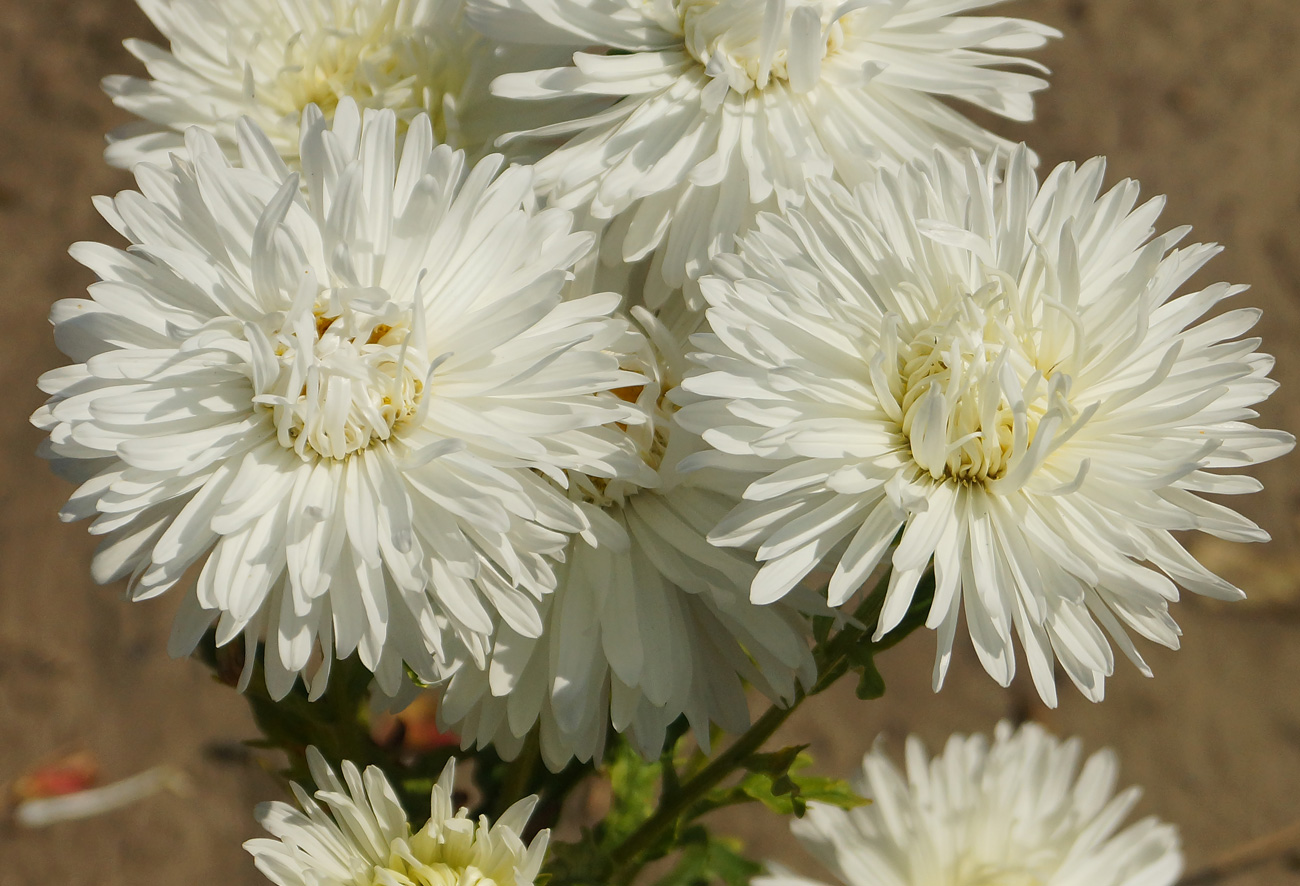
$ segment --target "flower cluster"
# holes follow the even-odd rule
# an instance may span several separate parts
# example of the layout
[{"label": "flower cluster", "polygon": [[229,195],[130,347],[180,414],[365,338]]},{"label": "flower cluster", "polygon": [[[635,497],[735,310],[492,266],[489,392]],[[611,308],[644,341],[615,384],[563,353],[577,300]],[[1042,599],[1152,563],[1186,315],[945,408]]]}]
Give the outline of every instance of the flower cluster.
[{"label": "flower cluster", "polygon": [[[112,101],[141,118],[110,135],[109,162],[132,168],[138,188],[96,202],[127,248],[77,243],[72,254],[98,276],[88,295],[54,305],[54,339],[72,363],[42,375],[44,454],[78,486],[61,514],[103,537],[91,571],[101,583],[126,579],[132,600],[178,591],[172,654],[243,640],[245,688],[260,664],[271,698],[325,692],[334,663],[353,657],[374,676],[374,700],[437,692],[438,727],[511,760],[530,746],[552,771],[601,757],[612,732],[652,759],[683,721],[707,754],[713,730],[749,727],[748,688],[788,706],[819,685],[826,643],[865,627],[877,643],[919,611],[938,637],[933,686],[942,686],[962,619],[985,671],[1007,686],[1020,649],[1039,695],[1054,706],[1058,665],[1088,699],[1100,700],[1118,650],[1149,675],[1133,635],[1176,648],[1180,631],[1168,612],[1180,589],[1227,600],[1242,593],[1194,561],[1179,532],[1262,542],[1264,531],[1211,496],[1255,492],[1243,469],[1291,450],[1293,437],[1251,424],[1274,387],[1249,308],[1221,310],[1244,286],[1184,287],[1218,249],[1155,230],[1163,201],[1141,202],[1131,180],[1104,191],[1101,159],[1037,174],[1035,155],[963,117],[962,105],[1028,121],[1044,70],[1024,55],[1059,34],[1033,21],[983,14],[999,0],[138,0],[170,45],[128,44],[150,76],[106,79]],[[867,756],[865,787],[877,804],[846,816],[819,808],[799,830],[847,883],[1009,883],[1168,886],[1180,866],[1173,832],[1149,822],[1115,833],[1134,795],[1109,800],[1115,763],[1097,755],[1073,785],[1077,746],[1001,726],[993,744],[957,738],[934,764],[909,743],[907,783],[878,753]],[[277,841],[249,843],[261,869],[278,884],[532,884],[547,840],[519,840],[529,809],[516,805],[492,828],[451,813],[449,769],[434,789],[430,823],[414,834],[381,772],[334,771],[310,753],[320,806],[298,789],[302,813],[274,803],[261,816]],[[877,609],[855,607],[874,575],[884,579]]]},{"label": "flower cluster", "polygon": [[[876,638],[896,627],[932,569],[928,625],[940,633],[934,685],[942,683],[961,613],[986,670],[1005,685],[1015,672],[1014,633],[1042,697],[1055,703],[1055,662],[1093,699],[1113,667],[1112,642],[1146,671],[1130,632],[1173,647],[1175,585],[1226,599],[1240,592],[1191,560],[1173,533],[1194,528],[1238,541],[1266,538],[1258,527],[1198,494],[1251,492],[1256,481],[1222,472],[1286,452],[1290,436],[1251,427],[1252,407],[1270,393],[1269,362],[1243,334],[1258,316],[1246,308],[1202,319],[1240,286],[1178,291],[1215,249],[1175,246],[1186,231],[1154,235],[1159,200],[1140,205],[1129,181],[1101,195],[1102,163],[1060,167],[1039,186],[1032,155],[973,125],[939,100],[953,97],[1023,120],[1043,79],[1006,69],[1055,32],[1026,20],[965,15],[994,3],[713,0],[348,0],[260,4],[151,0],[145,6],[172,47],[131,44],[153,79],[109,78],[109,94],[145,119],[109,151],[134,167],[139,187],[97,205],[131,248],[81,244],[73,251],[102,281],[54,309],[56,339],[75,364],[43,376],[48,455],[81,485],[63,512],[104,537],[93,572],[101,582],[126,577],[137,600],[187,581],[171,650],[187,653],[215,623],[216,643],[264,644],[267,685],[278,698],[304,673],[320,692],[334,660],[357,654],[387,695],[401,695],[405,672],[444,688],[443,725],[510,754],[538,723],[548,763],[596,756],[611,725],[650,752],[683,713],[701,734],[746,725],[745,682],[787,702],[814,678],[809,623],[825,568],[829,607],[846,605],[882,562],[893,568]],[[491,144],[528,144],[537,165],[506,168],[499,154],[475,161]],[[546,122],[523,129],[516,106]]]}]

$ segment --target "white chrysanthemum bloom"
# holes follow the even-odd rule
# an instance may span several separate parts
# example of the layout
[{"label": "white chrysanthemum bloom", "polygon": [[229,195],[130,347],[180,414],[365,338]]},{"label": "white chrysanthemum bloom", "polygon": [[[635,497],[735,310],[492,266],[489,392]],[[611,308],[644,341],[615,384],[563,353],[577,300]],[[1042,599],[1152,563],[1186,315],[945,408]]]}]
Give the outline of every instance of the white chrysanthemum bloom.
[{"label": "white chrysanthemum bloom", "polygon": [[465,807],[455,811],[453,796],[455,761],[450,759],[431,792],[429,821],[414,832],[395,792],[380,768],[371,765],[362,774],[351,761],[342,762],[342,782],[313,746],[306,750],[311,774],[318,788],[313,798],[296,783],[291,786],[301,810],[282,802],[261,803],[255,811],[259,823],[277,839],[256,838],[244,844],[259,870],[277,886],[532,886],[539,874],[550,833],[543,829],[527,845],[521,837],[538,799],[535,795],[516,802],[491,826],[485,816],[474,823]]},{"label": "white chrysanthemum bloom", "polygon": [[893,629],[907,612],[921,576],[933,565],[936,586],[927,624],[940,632],[934,686],[942,683],[961,610],[983,665],[1004,686],[1014,675],[1013,629],[1020,636],[1038,693],[1055,704],[1054,658],[1089,698],[1100,699],[1114,660],[1103,628],[1144,673],[1149,672],[1127,631],[1176,649],[1179,631],[1167,612],[1179,584],[1196,593],[1233,600],[1242,593],[1192,560],[1172,533],[1195,529],[1229,540],[1265,541],[1268,534],[1232,511],[1199,495],[1255,492],[1257,480],[1219,472],[1273,458],[1290,450],[1293,437],[1247,424],[1276,384],[1266,377],[1273,363],[1245,333],[1260,313],[1241,308],[1201,322],[1208,311],[1245,288],[1221,284],[1176,297],[1177,289],[1219,250],[1206,244],[1174,249],[1188,229],[1153,236],[1162,199],[1137,206],[1138,186],[1126,180],[1101,197],[1104,161],[1058,167],[1039,188],[1026,150],[1013,154],[1004,184],[980,161],[942,156],[852,193],[830,183],[787,219],[765,216],[737,255],[717,259],[718,276],[703,280],[713,335],[695,337],[700,367],[682,386],[707,401],[684,408],[677,418],[716,447],[707,464],[770,467],[710,537],[717,544],[755,546],[763,566],[751,590],[756,601],[777,600],[825,560],[833,563],[829,604],[843,605],[887,555],[893,569],[876,636]]},{"label": "white chrysanthemum bloom", "polygon": [[676,470],[682,456],[700,446],[698,438],[674,426],[664,392],[678,382],[684,362],[674,343],[680,338],[639,307],[633,311],[656,345],[644,347],[636,366],[649,381],[621,392],[652,419],[626,429],[653,475],[638,482],[573,475],[570,495],[581,504],[593,528],[570,542],[541,636],[531,640],[506,624],[500,628],[486,672],[467,666],[458,670],[446,688],[439,708],[440,724],[461,736],[465,746],[491,744],[506,758],[516,755],[529,731],[540,721],[541,752],[548,765],[557,771],[572,759],[600,759],[608,726],[626,735],[643,754],[653,757],[660,753],[668,726],[684,714],[701,744],[707,748],[712,724],[736,733],[750,725],[744,685],[751,684],[773,700],[793,700],[797,681],[810,686],[817,676],[810,651],[810,623],[790,599],[769,607],[750,603],[747,590],[756,570],[752,556],[708,545],[705,536],[738,500],[739,489],[710,488],[707,476],[695,475],[686,483]]},{"label": "white chrysanthemum bloom", "polygon": [[330,128],[309,108],[301,141],[305,189],[255,126],[239,128],[240,166],[231,164],[216,141],[196,128],[187,133],[189,156],[174,155],[171,168],[136,167],[141,190],[99,200],[98,209],[132,245],[129,251],[78,243],[72,254],[101,277],[85,299],[60,301],[52,313],[57,344],[77,364],[47,373],[40,383],[51,399],[33,418],[50,436],[47,455],[82,483],[61,515],[68,520],[96,516],[91,532],[105,536],[92,570],[101,583],[129,576],[133,599],[152,597],[175,585],[192,565],[203,564],[178,613],[172,653],[186,654],[217,618],[217,642],[265,639],[267,684],[277,698],[287,692],[319,643],[325,663],[357,653],[390,692],[402,684],[404,662],[424,679],[437,679],[445,635],[455,635],[481,662],[499,617],[525,636],[542,631],[539,600],[555,586],[551,561],[588,522],[560,488],[569,469],[604,477],[641,477],[646,471],[613,423],[644,420],[610,389],[642,382],[611,348],[634,333],[611,315],[620,300],[614,293],[564,300],[568,270],[590,247],[591,235],[570,232],[571,216],[562,210],[533,211],[529,169],[500,170],[500,156],[468,169],[464,154],[435,144],[427,116],[413,119],[399,159],[392,111],[366,112],[345,99]]},{"label": "white chrysanthemum bloom", "polygon": [[[880,749],[867,753],[856,789],[872,803],[849,811],[814,802],[803,819],[792,822],[792,829],[807,849],[845,886],[1173,886],[1184,866],[1176,827],[1149,817],[1119,829],[1142,793],[1135,786],[1115,794],[1119,763],[1108,749],[1095,753],[1080,767],[1081,744],[1077,738],[1062,743],[1031,723],[1014,730],[1005,722],[998,724],[991,748],[984,736],[952,736],[941,755],[930,761],[919,739],[910,736],[906,745],[906,772],[900,772]],[[755,878],[754,886],[822,886],[772,864],[773,875]]]},{"label": "white chrysanthemum bloom", "polygon": [[[143,119],[112,132],[106,156],[110,163],[127,169],[143,158],[164,165],[166,152],[181,150],[184,130],[195,124],[213,133],[231,157],[236,156],[237,122],[246,115],[262,129],[283,158],[292,164],[297,160],[300,115],[312,103],[330,118],[341,99],[350,98],[364,108],[386,108],[397,112],[400,128],[422,112],[430,114],[438,141],[477,155],[505,130],[519,125],[513,107],[491,96],[488,86],[494,77],[511,69],[504,54],[465,23],[461,0],[140,0],[139,5],[170,44],[170,51],[139,40],[127,40],[126,47],[147,66],[150,79],[125,76],[106,77],[103,85],[115,104]],[[539,58],[513,58],[516,64],[536,63]]]},{"label": "white chrysanthemum bloom", "polygon": [[1035,49],[1058,31],[1023,19],[960,15],[999,0],[474,0],[468,2],[473,24],[501,41],[556,44],[579,50],[571,66],[502,76],[491,87],[501,97],[540,100],[596,95],[610,97],[613,106],[593,114],[554,112],[561,118],[523,135],[569,140],[537,163],[539,192],[556,205],[588,213],[597,227],[614,219],[601,244],[607,260],[633,262],[655,253],[647,296],[652,305],[706,270],[709,255],[731,249],[733,235],[750,227],[756,212],[800,205],[809,179],[830,174],[855,185],[877,169],[927,155],[938,145],[991,150],[1006,143],[948,107],[944,100],[954,98],[1018,121],[1032,118],[1031,94],[1047,85],[1037,76],[1002,69],[1009,65],[1038,67],[1007,53]]}]

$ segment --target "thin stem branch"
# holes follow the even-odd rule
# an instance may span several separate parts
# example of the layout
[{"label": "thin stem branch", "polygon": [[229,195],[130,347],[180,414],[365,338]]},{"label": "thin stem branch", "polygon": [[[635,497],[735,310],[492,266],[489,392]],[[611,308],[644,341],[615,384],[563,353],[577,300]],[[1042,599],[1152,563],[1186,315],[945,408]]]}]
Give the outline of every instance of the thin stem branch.
[{"label": "thin stem branch", "polygon": [[[673,827],[682,814],[735,771],[745,759],[757,751],[802,702],[804,696],[800,695],[787,708],[774,705],[729,747],[692,778],[683,783],[669,801],[664,803],[624,841],[610,855],[618,871],[628,867],[666,831]],[[616,877],[614,882],[627,882]]]}]

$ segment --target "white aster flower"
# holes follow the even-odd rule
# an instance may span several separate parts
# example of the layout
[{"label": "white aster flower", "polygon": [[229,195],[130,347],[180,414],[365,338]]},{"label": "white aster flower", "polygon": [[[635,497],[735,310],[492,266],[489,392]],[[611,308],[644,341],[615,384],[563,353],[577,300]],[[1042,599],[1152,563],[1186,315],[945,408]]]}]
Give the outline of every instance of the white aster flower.
[{"label": "white aster flower", "polygon": [[733,235],[750,227],[756,212],[800,205],[809,178],[834,174],[849,185],[943,145],[991,150],[1006,143],[948,107],[942,99],[955,98],[1018,121],[1032,118],[1031,93],[1047,85],[1042,78],[999,68],[1032,64],[1007,53],[1037,48],[1056,30],[1021,19],[959,15],[1002,0],[501,0],[468,0],[474,25],[502,41],[556,44],[578,49],[571,66],[502,76],[491,87],[498,95],[531,101],[604,95],[614,104],[594,114],[575,114],[556,109],[557,120],[523,135],[569,140],[538,162],[538,189],[555,205],[589,213],[596,227],[614,219],[601,244],[609,262],[636,261],[655,253],[647,294],[652,304],[706,270],[709,255],[731,249]]},{"label": "white aster flower", "polygon": [[255,811],[259,823],[277,839],[256,838],[244,844],[261,872],[277,886],[530,886],[537,880],[550,834],[543,829],[527,845],[521,837],[538,798],[534,795],[516,802],[491,826],[485,816],[474,823],[465,807],[455,811],[453,800],[455,761],[450,759],[431,792],[429,820],[417,831],[413,831],[397,796],[381,769],[371,765],[362,774],[350,760],[342,763],[342,782],[314,747],[306,750],[311,774],[318,788],[313,798],[296,783],[291,786],[301,810],[282,802],[263,803]]},{"label": "white aster flower", "polygon": [[[1119,764],[1111,751],[1096,752],[1079,768],[1081,744],[1077,738],[1062,743],[1031,723],[1014,730],[1005,722],[998,724],[991,748],[984,736],[952,736],[940,756],[930,761],[919,739],[910,736],[906,745],[906,773],[900,772],[878,748],[866,755],[856,788],[871,804],[848,811],[813,802],[805,818],[792,822],[792,829],[807,849],[846,886],[1173,886],[1183,866],[1177,828],[1149,816],[1121,830],[1120,826],[1141,795],[1135,786],[1114,795]],[[773,865],[774,875],[755,878],[754,886],[821,886]]]},{"label": "white aster flower", "polygon": [[404,662],[425,679],[435,679],[445,635],[454,635],[481,660],[498,617],[526,636],[541,632],[539,599],[555,586],[550,560],[587,521],[558,487],[568,469],[610,478],[644,472],[631,446],[608,425],[642,419],[609,389],[641,382],[609,348],[631,335],[625,321],[610,319],[619,296],[561,297],[568,270],[590,247],[591,235],[572,233],[564,210],[533,211],[530,171],[517,167],[499,174],[499,156],[468,169],[464,154],[435,144],[427,116],[414,118],[398,160],[393,112],[366,112],[345,99],[328,129],[319,113],[306,113],[301,144],[305,189],[256,127],[240,127],[241,166],[231,165],[215,140],[195,128],[187,134],[189,156],[173,155],[171,168],[136,167],[141,190],[98,201],[99,210],[132,245],[129,251],[78,243],[72,254],[99,275],[90,298],[60,301],[52,313],[57,344],[77,363],[42,376],[50,400],[33,418],[50,436],[47,455],[82,484],[61,514],[68,520],[95,516],[91,531],[104,537],[92,573],[102,583],[129,576],[132,598],[150,598],[177,584],[192,565],[203,564],[179,611],[171,651],[186,654],[217,618],[217,642],[266,640],[267,683],[275,697],[287,692],[319,643],[326,665],[355,651],[390,692],[402,683]]},{"label": "white aster flower", "polygon": [[797,681],[809,686],[817,678],[810,650],[810,625],[791,599],[770,607],[750,603],[747,589],[757,570],[751,555],[710,546],[704,537],[737,501],[739,489],[710,488],[707,476],[696,474],[685,483],[676,468],[683,456],[700,445],[697,437],[674,426],[664,391],[676,384],[683,361],[673,343],[677,337],[643,309],[634,311],[658,347],[645,347],[637,364],[648,383],[621,391],[651,418],[649,422],[626,428],[652,474],[639,480],[610,480],[575,474],[570,488],[593,527],[570,541],[540,638],[526,638],[507,624],[500,627],[487,671],[462,666],[451,679],[439,705],[440,724],[461,736],[465,746],[491,744],[506,758],[516,755],[529,731],[540,722],[541,751],[548,766],[558,771],[572,758],[599,760],[609,724],[648,757],[658,756],[669,725],[685,714],[702,746],[708,748],[711,725],[739,733],[750,724],[744,684],[753,685],[774,701],[794,699]]},{"label": "white aster flower", "polygon": [[[167,151],[181,150],[184,130],[195,124],[213,133],[231,157],[236,155],[236,126],[247,115],[263,130],[281,155],[292,164],[297,158],[300,115],[312,103],[330,119],[340,100],[350,98],[364,108],[386,108],[397,112],[400,128],[421,112],[430,114],[438,141],[477,155],[505,130],[519,124],[514,111],[487,89],[493,77],[510,70],[502,52],[464,23],[463,0],[137,0],[170,45],[169,51],[140,40],[127,40],[126,47],[147,66],[150,79],[127,76],[106,77],[103,85],[115,104],[144,119],[112,132],[106,156],[110,163],[127,169],[143,158],[164,165]],[[518,64],[538,63],[539,59],[514,57]]]},{"label": "white aster flower", "polygon": [[1126,180],[1101,197],[1104,162],[1060,166],[1039,188],[1024,149],[1012,156],[1005,184],[976,159],[940,156],[852,193],[831,183],[785,220],[770,215],[703,283],[713,335],[696,337],[699,367],[682,387],[707,401],[684,408],[677,417],[716,448],[708,463],[769,467],[710,538],[718,544],[756,546],[763,566],[751,590],[756,601],[777,600],[823,561],[834,562],[828,602],[843,605],[886,556],[893,569],[876,637],[899,624],[924,573],[933,565],[936,586],[927,624],[940,632],[934,686],[942,684],[961,610],[983,665],[1004,686],[1015,673],[1012,630],[1019,634],[1038,692],[1054,705],[1054,658],[1089,698],[1100,699],[1114,660],[1103,628],[1144,674],[1149,672],[1127,631],[1176,649],[1179,632],[1167,611],[1179,584],[1196,593],[1234,600],[1242,593],[1195,562],[1171,533],[1192,529],[1239,542],[1268,539],[1258,526],[1198,493],[1243,494],[1260,488],[1253,478],[1220,473],[1289,452],[1293,437],[1247,424],[1276,384],[1266,377],[1273,363],[1245,333],[1260,314],[1243,308],[1201,321],[1214,306],[1245,288],[1221,284],[1176,297],[1177,290],[1219,250],[1206,244],[1174,249],[1188,229],[1153,236],[1162,199],[1136,206],[1138,186]]}]

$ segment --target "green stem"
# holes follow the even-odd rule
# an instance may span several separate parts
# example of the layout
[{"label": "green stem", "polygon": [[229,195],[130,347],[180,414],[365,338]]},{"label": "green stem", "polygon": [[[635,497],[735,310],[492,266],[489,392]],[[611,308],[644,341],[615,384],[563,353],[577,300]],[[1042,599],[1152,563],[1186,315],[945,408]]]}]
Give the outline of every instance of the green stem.
[{"label": "green stem", "polygon": [[[612,851],[614,874],[610,881],[611,886],[628,886],[644,864],[637,860],[681,819],[707,793],[731,775],[773,735],[807,697],[822,692],[847,672],[851,664],[850,647],[857,643],[869,641],[870,632],[882,609],[890,578],[887,574],[858,607],[852,616],[866,629],[846,628],[818,645],[813,651],[819,678],[808,692],[799,691],[789,706],[774,705],[729,747],[672,793],[664,796],[655,812]],[[882,649],[893,645],[916,625],[900,625],[900,629],[873,645]]]},{"label": "green stem", "polygon": [[611,853],[616,872],[612,884],[629,883],[641,866],[634,864],[639,855],[655,843],[663,834],[674,826],[681,815],[737,769],[744,760],[756,752],[802,702],[804,697],[801,693],[788,707],[773,706],[729,747],[692,778],[688,780]]}]

